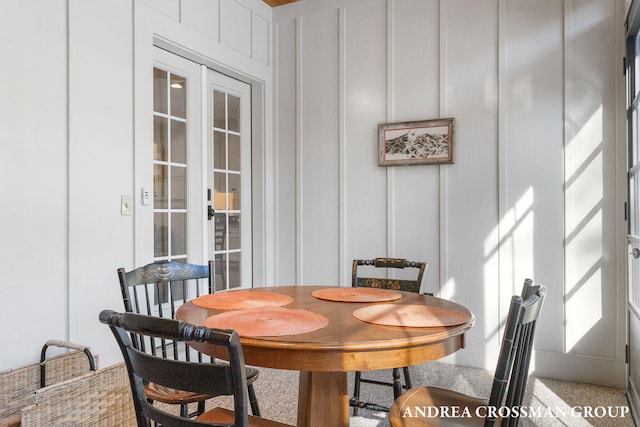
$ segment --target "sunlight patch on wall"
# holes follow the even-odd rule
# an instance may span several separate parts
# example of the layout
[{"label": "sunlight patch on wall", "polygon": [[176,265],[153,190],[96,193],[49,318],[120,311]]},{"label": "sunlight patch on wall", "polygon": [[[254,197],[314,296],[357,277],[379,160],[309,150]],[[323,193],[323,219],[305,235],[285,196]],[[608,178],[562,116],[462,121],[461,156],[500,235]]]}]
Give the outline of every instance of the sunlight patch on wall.
[{"label": "sunlight patch on wall", "polygon": [[[495,292],[488,291],[484,293],[483,309],[488,313],[500,312],[498,336],[494,338],[500,339],[506,318],[510,299],[513,295],[521,293],[524,278],[532,275],[534,271],[534,189],[530,185],[521,196],[503,216],[498,225],[493,229],[484,242],[485,270],[485,283],[494,283],[493,274],[499,266],[500,276],[500,288]],[[487,340],[493,339],[496,333],[495,326],[490,322],[485,322],[485,329],[483,333]]]},{"label": "sunlight patch on wall", "polygon": [[[530,185],[523,194],[503,216],[498,226],[493,229],[484,242],[484,255],[488,261],[499,254],[501,275],[503,285],[500,289],[508,294],[502,303],[508,305],[508,300],[512,295],[521,293],[522,281],[525,276],[533,274],[534,270],[534,213],[533,209],[534,203],[534,189]],[[504,287],[509,284],[511,286],[510,291]]]},{"label": "sunlight patch on wall", "polygon": [[454,278],[449,278],[444,284],[441,288],[439,296],[444,299],[453,300],[455,300],[456,283]]},{"label": "sunlight patch on wall", "polygon": [[577,174],[589,157],[590,157],[596,152],[603,139],[603,114],[602,104],[580,128],[576,130],[575,136],[567,142],[566,151],[567,151],[566,174],[568,182]]},{"label": "sunlight patch on wall", "polygon": [[567,144],[565,153],[566,161],[565,198],[566,202],[565,223],[566,270],[565,337],[566,351],[579,351],[576,347],[585,337],[596,323],[602,319],[602,304],[603,284],[602,280],[603,240],[603,219],[602,206],[604,194],[604,159],[602,150],[603,132],[603,121],[601,106],[591,116]]},{"label": "sunlight patch on wall", "polygon": [[567,253],[572,255],[567,257],[567,265],[566,331],[566,347],[567,352],[571,351],[576,345],[602,317],[602,295],[603,289],[601,265],[603,256],[601,243],[602,237],[602,214],[599,210],[567,246]]}]

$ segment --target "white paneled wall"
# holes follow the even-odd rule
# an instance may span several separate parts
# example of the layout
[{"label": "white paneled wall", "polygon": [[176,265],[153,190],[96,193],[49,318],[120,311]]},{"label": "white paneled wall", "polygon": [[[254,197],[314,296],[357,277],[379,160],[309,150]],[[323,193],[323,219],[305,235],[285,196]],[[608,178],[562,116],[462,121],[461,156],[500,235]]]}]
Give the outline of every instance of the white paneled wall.
[{"label": "white paneled wall", "polygon": [[[477,322],[469,336],[467,348],[450,358],[460,363],[493,369],[508,301],[520,289],[525,276],[547,285],[549,294],[539,329],[533,368],[541,375],[620,386],[625,384],[624,270],[617,258],[624,255],[623,191],[617,191],[625,172],[617,146],[624,147],[624,126],[624,80],[621,72],[624,2],[607,0],[528,0],[515,2],[504,0],[337,0],[325,2],[303,0],[274,10],[276,93],[275,149],[278,168],[276,187],[277,282],[349,284],[352,258],[395,256],[430,262],[422,289],[463,303],[475,313]],[[377,125],[383,123],[446,117],[456,117],[456,156],[454,165],[382,168],[377,165]]]},{"label": "white paneled wall", "polygon": [[[113,338],[97,320],[97,314],[104,308],[121,309],[122,302],[114,269],[129,264],[133,251],[133,222],[131,216],[121,216],[119,210],[121,195],[132,195],[133,166],[132,149],[133,107],[130,102],[122,102],[131,97],[133,86],[131,79],[132,61],[132,24],[131,5],[121,2],[116,5],[98,1],[69,0],[69,7],[69,137],[68,141],[69,207],[68,261],[69,275],[67,284],[69,330],[68,340],[89,346],[108,361],[115,352],[113,348],[105,349],[99,344]],[[114,27],[122,29],[114,33],[109,30]]]},{"label": "white paneled wall", "polygon": [[[10,344],[0,352],[0,370],[36,361],[46,339],[65,339],[91,346],[104,367],[122,358],[111,334],[96,318],[103,308],[121,309],[122,303],[116,272],[117,267],[133,268],[143,245],[153,246],[149,235],[135,233],[137,215],[143,215],[136,179],[142,168],[135,162],[136,138],[152,140],[146,129],[151,126],[151,85],[145,86],[153,69],[153,42],[202,58],[209,66],[262,83],[254,117],[261,146],[255,150],[259,190],[265,192],[270,155],[272,61],[271,8],[260,0],[129,0],[114,2],[107,0],[34,0],[26,2],[1,2],[0,11],[0,44],[6,65],[0,70],[2,101],[0,120],[0,159],[3,181],[0,194],[5,207],[0,215],[0,264],[4,276],[0,301],[1,340]],[[120,216],[121,195],[135,196],[134,216]],[[256,197],[261,210],[271,216],[270,202],[262,193]],[[266,238],[262,235],[255,238],[264,247]],[[269,274],[256,267],[259,277]],[[270,271],[266,260],[258,263]]]},{"label": "white paneled wall", "polygon": [[[6,343],[0,355],[0,369],[37,360],[41,346],[48,339],[65,336],[68,327],[66,287],[67,275],[67,209],[68,205],[67,154],[67,101],[66,0],[56,0],[39,5],[28,2],[4,2],[0,15],[0,47],[5,65],[0,72],[0,91],[3,100],[0,104],[0,196],[4,207],[0,216],[0,266],[4,276],[0,301],[0,322],[3,326],[0,337]],[[37,308],[45,308],[38,317]],[[58,307],[55,311],[46,307]]]},{"label": "white paneled wall", "polygon": [[[471,308],[477,319],[468,343],[470,351],[456,355],[465,363],[488,367],[495,363],[500,340],[499,323],[506,316],[507,300],[522,283],[523,277],[515,281],[499,281],[501,248],[499,175],[501,162],[499,158],[499,102],[498,98],[500,35],[498,2],[492,1],[477,2],[470,0],[455,6],[446,2],[440,2],[441,29],[440,78],[443,82],[440,98],[448,116],[456,117],[456,164],[441,169],[441,200],[443,198],[442,217],[445,223],[442,232],[440,293],[442,297],[454,299]],[[534,278],[546,282],[544,277]]]},{"label": "white paneled wall", "polygon": [[[386,86],[387,80],[386,57],[386,1],[374,1],[366,3],[361,2],[341,11],[344,15],[343,69],[341,77],[344,81],[341,104],[345,107],[342,115],[344,128],[342,174],[344,228],[341,239],[344,246],[340,284],[345,285],[350,283],[350,260],[357,257],[362,258],[375,257],[380,252],[385,253],[387,245],[387,217],[389,209],[387,196],[388,185],[384,169],[376,167],[377,146],[370,142],[377,140],[377,123],[386,121]],[[304,278],[303,283],[310,282],[313,278]]]},{"label": "white paneled wall", "polygon": [[[339,69],[339,15],[336,9],[326,13],[305,17],[300,24],[302,36],[298,59],[299,73],[304,76],[307,72],[313,74],[315,79],[299,79],[297,100],[301,110],[299,115],[297,140],[298,188],[303,197],[298,199],[298,211],[300,218],[300,255],[298,259],[299,279],[313,278],[319,283],[337,283],[338,277],[339,217],[340,190],[339,185],[339,113],[338,103],[339,97],[338,75]],[[314,232],[319,227],[323,229],[321,233]],[[307,38],[304,34],[313,35]]]}]

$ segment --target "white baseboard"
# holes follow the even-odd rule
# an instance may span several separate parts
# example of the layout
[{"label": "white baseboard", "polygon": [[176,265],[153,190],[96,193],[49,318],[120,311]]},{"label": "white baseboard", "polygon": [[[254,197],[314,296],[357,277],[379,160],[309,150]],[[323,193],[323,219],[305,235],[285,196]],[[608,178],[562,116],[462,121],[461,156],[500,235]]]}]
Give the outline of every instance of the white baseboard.
[{"label": "white baseboard", "polygon": [[[542,351],[535,351],[532,358],[530,374],[539,377],[592,384],[597,385],[625,389],[627,384],[627,364],[621,361],[585,356]],[[497,361],[497,356],[478,357],[485,349],[468,347],[438,361],[486,369],[494,371]]]}]

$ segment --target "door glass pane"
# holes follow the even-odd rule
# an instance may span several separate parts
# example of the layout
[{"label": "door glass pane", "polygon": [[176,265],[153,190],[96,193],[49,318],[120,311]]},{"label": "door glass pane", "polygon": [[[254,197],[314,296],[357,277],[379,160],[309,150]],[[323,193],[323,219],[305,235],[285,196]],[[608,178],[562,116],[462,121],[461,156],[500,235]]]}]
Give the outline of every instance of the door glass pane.
[{"label": "door glass pane", "polygon": [[171,244],[171,253],[174,255],[185,255],[186,253],[187,234],[186,223],[186,215],[183,213],[172,213],[171,218],[171,234],[170,238]]},{"label": "door glass pane", "polygon": [[168,207],[168,200],[167,196],[168,192],[168,166],[160,164],[154,164],[154,208],[159,209],[163,209]]},{"label": "door glass pane", "polygon": [[231,289],[236,288],[241,286],[241,277],[240,262],[241,252],[232,252],[228,254],[229,261],[228,264],[229,271],[228,286]]},{"label": "door glass pane", "polygon": [[171,163],[179,163],[186,164],[187,153],[186,132],[186,123],[182,121],[172,120],[171,123]]},{"label": "door glass pane", "polygon": [[241,161],[243,153],[242,145],[248,142],[241,133],[242,98],[221,90],[213,90],[211,94],[213,106],[211,121],[214,127],[210,130],[212,138],[210,148],[210,186],[213,190],[213,204],[216,214],[214,255],[215,259],[215,273],[216,289],[230,289],[242,286],[242,263],[246,261],[242,238],[242,224],[240,220],[242,213],[241,197],[243,193],[242,185],[249,184],[242,181],[243,175],[251,172],[241,169],[250,167]]},{"label": "door glass pane", "polygon": [[228,98],[228,130],[235,132],[240,132],[240,98],[235,96],[229,95]]},{"label": "door glass pane", "polygon": [[154,260],[185,260],[187,256],[187,148],[186,95],[187,81],[185,77],[154,67],[154,113],[153,157],[154,189],[153,205],[154,215]]},{"label": "door glass pane", "polygon": [[168,148],[167,146],[168,142],[168,122],[167,118],[156,116],[154,119],[154,141],[153,150],[154,160],[166,161]]},{"label": "door glass pane", "polygon": [[227,214],[223,213],[215,213],[214,236],[214,251],[215,249],[214,262],[215,268],[214,268],[216,280],[215,285],[216,290],[222,290],[227,289],[227,257],[225,252],[228,246],[227,243],[228,236],[227,229]]},{"label": "door glass pane", "polygon": [[154,213],[154,257],[166,257],[168,254],[168,217],[167,213]]},{"label": "door glass pane", "polygon": [[182,77],[171,74],[171,115],[175,117],[186,118],[186,79]]},{"label": "door glass pane", "polygon": [[226,169],[226,138],[224,132],[214,131],[213,136],[214,141],[213,142],[214,146],[213,159],[213,165],[214,169]]},{"label": "door glass pane", "polygon": [[229,134],[228,141],[228,150],[229,154],[228,159],[228,169],[232,171],[241,171],[241,155],[240,136],[238,135]]},{"label": "door glass pane", "polygon": [[228,174],[228,180],[229,184],[228,187],[228,205],[230,210],[240,210],[240,197],[241,185],[240,179],[241,179],[239,174]]},{"label": "door glass pane", "polygon": [[240,214],[233,213],[235,214],[229,214],[228,241],[229,249],[240,249],[241,246],[240,241]]},{"label": "door glass pane", "polygon": [[167,72],[156,68],[154,68],[154,111],[161,113],[168,113],[167,104],[168,95],[167,84]]},{"label": "door glass pane", "polygon": [[213,98],[213,104],[214,108],[213,115],[213,124],[214,128],[226,129],[226,100],[224,92],[214,91]]},{"label": "door glass pane", "polygon": [[214,270],[216,279],[215,284],[215,291],[227,290],[227,280],[226,282],[227,274],[226,270],[227,266],[227,256],[225,253],[215,254]]},{"label": "door glass pane", "polygon": [[217,211],[225,211],[227,208],[227,195],[226,174],[218,172],[214,172],[214,209]]},{"label": "door glass pane", "polygon": [[186,209],[186,198],[187,194],[186,177],[186,168],[182,167],[171,167],[171,196],[171,207],[174,209]]}]

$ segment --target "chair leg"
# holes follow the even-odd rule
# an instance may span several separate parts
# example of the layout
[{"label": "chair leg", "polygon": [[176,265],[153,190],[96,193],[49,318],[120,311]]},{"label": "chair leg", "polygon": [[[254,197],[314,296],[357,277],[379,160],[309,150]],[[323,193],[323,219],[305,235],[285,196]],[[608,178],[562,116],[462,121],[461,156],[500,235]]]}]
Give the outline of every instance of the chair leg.
[{"label": "chair leg", "polygon": [[402,393],[402,385],[400,375],[400,368],[393,368],[393,384],[394,400],[398,399]]},{"label": "chair leg", "polygon": [[197,412],[193,415],[198,416],[204,413],[205,411],[205,401],[203,400],[201,401],[199,401],[197,405]]},{"label": "chair leg", "polygon": [[260,416],[260,412],[257,397],[255,391],[253,387],[253,384],[249,384],[248,387],[248,392],[250,405],[252,410],[252,414],[255,416]]},{"label": "chair leg", "polygon": [[405,383],[405,389],[408,390],[412,388],[412,383],[410,375],[409,368],[407,367],[403,367],[403,371]]},{"label": "chair leg", "polygon": [[351,399],[354,405],[353,406],[353,416],[357,416],[358,414],[358,409],[359,409],[358,405],[360,402],[360,385],[361,373],[362,372],[358,371],[355,373],[354,386],[354,393],[352,399]]},{"label": "chair leg", "polygon": [[189,416],[188,407],[189,406],[186,403],[180,404],[180,416],[186,418],[190,417]]}]

